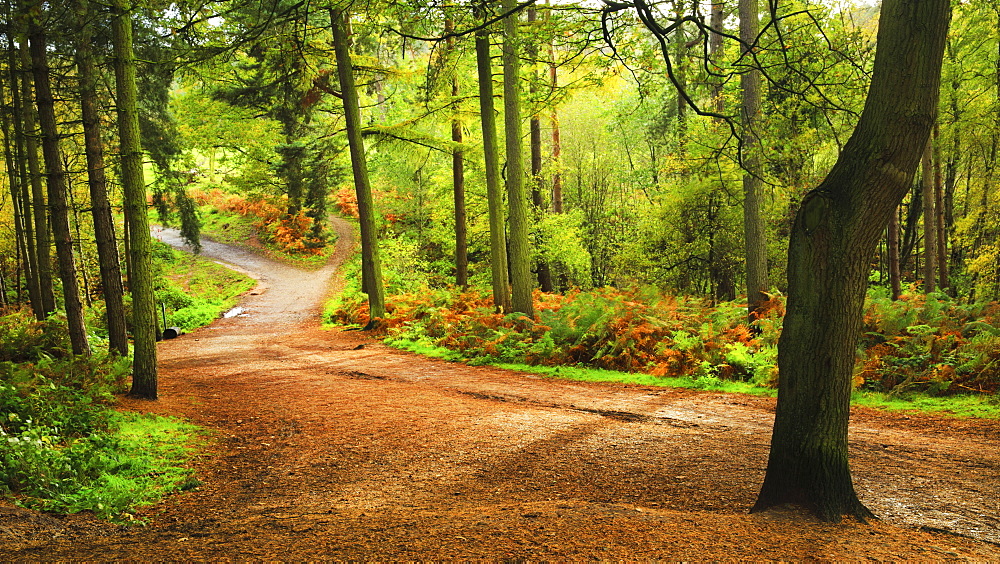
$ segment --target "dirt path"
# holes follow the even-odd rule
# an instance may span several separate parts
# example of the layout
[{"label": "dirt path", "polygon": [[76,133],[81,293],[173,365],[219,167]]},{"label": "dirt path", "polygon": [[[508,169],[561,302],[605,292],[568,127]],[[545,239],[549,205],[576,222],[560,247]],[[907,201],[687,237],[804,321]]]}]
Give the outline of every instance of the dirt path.
[{"label": "dirt path", "polygon": [[[852,458],[859,495],[885,521],[873,524],[824,525],[794,511],[747,515],[763,476],[774,400],[731,395],[634,386],[564,382],[504,371],[428,360],[387,348],[358,332],[323,331],[315,322],[332,268],[310,274],[206,244],[206,251],[256,273],[267,289],[244,300],[248,316],[221,320],[209,328],[161,344],[161,400],[155,403],[128,402],[128,408],[185,417],[214,431],[214,445],[196,462],[202,486],[143,511],[147,527],[115,527],[82,515],[58,518],[10,508],[0,525],[0,558],[116,560],[304,559],[603,559],[894,559],[1000,559],[1000,492],[1000,423],[855,411],[852,423]],[[351,250],[350,226],[340,222],[340,259]]]}]

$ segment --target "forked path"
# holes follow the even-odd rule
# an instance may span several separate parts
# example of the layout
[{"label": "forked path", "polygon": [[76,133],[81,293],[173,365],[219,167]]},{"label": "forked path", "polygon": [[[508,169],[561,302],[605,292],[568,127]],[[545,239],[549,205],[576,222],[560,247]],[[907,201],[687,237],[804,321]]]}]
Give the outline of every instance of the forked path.
[{"label": "forked path", "polygon": [[[639,559],[1000,559],[1000,458],[1000,423],[855,410],[852,422],[852,461],[860,496],[885,521],[872,524],[823,524],[792,510],[746,515],[763,477],[773,411],[772,399],[649,387],[568,382],[495,369],[440,362],[389,349],[361,332],[320,330],[316,317],[333,271],[304,272],[229,248],[206,245],[205,252],[256,274],[264,286],[242,302],[248,313],[161,344],[160,401],[126,403],[130,409],[182,416],[212,431],[210,447],[196,462],[201,486],[141,512],[147,526],[115,527],[81,515],[59,520],[30,513],[21,529],[0,529],[2,559],[175,560],[437,559],[630,560]],[[350,225],[339,221],[339,261],[352,249]]]}]

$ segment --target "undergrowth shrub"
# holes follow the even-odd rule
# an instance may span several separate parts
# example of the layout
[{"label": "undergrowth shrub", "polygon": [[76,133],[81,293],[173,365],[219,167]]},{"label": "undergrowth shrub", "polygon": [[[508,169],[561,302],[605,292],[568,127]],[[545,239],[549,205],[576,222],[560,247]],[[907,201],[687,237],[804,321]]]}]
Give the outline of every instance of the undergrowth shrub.
[{"label": "undergrowth shrub", "polygon": [[215,188],[207,190],[195,189],[190,190],[191,197],[200,205],[209,205],[218,210],[239,215],[250,219],[257,236],[262,242],[273,245],[282,252],[293,254],[322,254],[326,243],[324,239],[314,236],[313,219],[309,217],[304,209],[292,214],[287,213],[287,197],[261,198],[248,198]]},{"label": "undergrowth shrub", "polygon": [[[504,316],[493,312],[491,296],[485,291],[426,290],[390,296],[385,327],[388,343],[404,347],[440,347],[453,352],[449,356],[476,363],[519,363],[537,365],[575,365],[669,377],[687,377],[706,382],[736,380],[773,388],[778,383],[777,350],[785,303],[781,295],[771,296],[752,329],[745,324],[746,308],[744,303],[730,302],[713,305],[696,298],[665,296],[652,292],[604,288],[587,291],[574,290],[564,295],[535,293],[536,316],[531,321],[517,314]],[[995,392],[1000,386],[1000,305],[993,303],[966,304],[939,293],[925,295],[910,291],[894,302],[883,289],[873,288],[867,300],[854,378],[855,388],[898,395],[916,392],[934,395]],[[359,292],[330,309],[330,319],[339,324],[367,323],[367,305]]]},{"label": "undergrowth shrub", "polygon": [[1000,388],[1000,306],[996,303],[963,303],[941,293],[924,294],[911,290],[893,302],[884,288],[875,288],[869,294],[864,319],[863,335],[855,379],[856,385],[875,391],[901,394],[916,391],[939,395],[964,392],[991,393]]},{"label": "undergrowth shrub", "polygon": [[60,512],[92,511],[103,517],[121,516],[134,507],[151,502],[167,491],[181,487],[190,481],[190,471],[180,467],[186,456],[179,452],[180,445],[190,442],[191,430],[173,431],[166,439],[158,438],[157,429],[182,429],[181,423],[166,418],[117,413],[112,409],[118,393],[125,391],[131,360],[96,349],[90,357],[70,357],[66,352],[65,321],[51,320],[37,323],[25,309],[0,313],[0,410],[0,493],[27,507]]}]

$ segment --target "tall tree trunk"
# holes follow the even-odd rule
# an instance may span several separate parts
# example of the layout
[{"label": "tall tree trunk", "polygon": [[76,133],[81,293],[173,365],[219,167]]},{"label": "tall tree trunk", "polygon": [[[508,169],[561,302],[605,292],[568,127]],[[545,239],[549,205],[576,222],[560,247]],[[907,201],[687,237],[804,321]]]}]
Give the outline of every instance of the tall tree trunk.
[{"label": "tall tree trunk", "polygon": [[779,392],[767,471],[754,511],[789,503],[805,506],[825,520],[839,520],[844,514],[865,518],[872,514],[857,498],[850,476],[847,435],[852,376],[871,258],[891,216],[907,192],[934,122],[937,109],[943,51],[950,15],[950,0],[883,0],[872,81],[858,125],[826,179],[806,195],[794,221],[789,245],[787,310],[778,348]]},{"label": "tall tree trunk", "polygon": [[933,145],[929,140],[923,152],[921,163],[921,182],[923,209],[924,247],[924,270],[923,283],[925,292],[933,292],[936,287],[936,257],[937,253],[936,232],[937,234],[933,171]]},{"label": "tall tree trunk", "polygon": [[73,256],[73,244],[68,215],[66,178],[59,146],[59,135],[54,106],[54,98],[51,90],[47,57],[47,45],[45,31],[36,23],[31,23],[29,29],[29,40],[33,74],[35,82],[36,98],[46,172],[46,181],[51,225],[55,242],[60,279],[62,284],[64,304],[73,354],[83,356],[90,354]]},{"label": "tall tree trunk", "polygon": [[479,98],[484,150],[485,171],[490,231],[491,277],[494,306],[500,312],[506,314],[512,311],[510,288],[508,282],[508,269],[504,223],[503,195],[500,186],[500,180],[498,147],[493,99],[494,97],[489,35],[487,30],[481,29],[475,33]]},{"label": "tall tree trunk", "polygon": [[[559,120],[557,111],[554,106],[550,115],[552,149],[551,147],[552,169],[553,169],[551,194],[552,200],[552,209],[554,213],[559,214],[563,213],[563,203],[561,165],[561,138]],[[549,56],[549,72],[550,86],[553,92],[558,89],[558,74],[555,60],[554,43],[550,41],[548,50]],[[550,9],[549,16],[552,14]]]},{"label": "tall tree trunk", "polygon": [[347,133],[351,156],[352,168],[358,203],[362,250],[362,274],[367,283],[367,291],[370,314],[369,327],[374,327],[377,322],[385,316],[385,297],[376,231],[374,207],[361,129],[360,107],[354,79],[347,32],[347,13],[337,9],[330,9],[330,15],[338,74],[343,100]]},{"label": "tall tree trunk", "polygon": [[[23,265],[27,290],[33,313],[37,317],[41,312],[40,294],[38,285],[36,256],[34,250],[34,232],[32,218],[30,195],[19,148],[23,141],[19,120],[18,93],[15,73],[13,67],[8,75],[10,82],[11,104],[7,106],[4,80],[0,77],[0,105],[4,106],[0,113],[0,125],[4,138],[4,156],[11,197],[15,227],[15,240],[18,258],[16,265]],[[13,285],[19,302],[21,297],[20,276],[14,276]],[[5,305],[9,298],[5,296]]]},{"label": "tall tree trunk", "polygon": [[19,66],[22,70],[20,105],[22,112],[20,120],[23,128],[28,177],[30,182],[35,232],[35,249],[41,308],[40,312],[36,311],[36,318],[42,320],[49,314],[55,311],[55,301],[51,265],[51,253],[52,241],[44,191],[37,139],[38,133],[35,109],[31,103],[33,99],[32,84],[29,78],[32,65],[26,36],[21,36],[19,51]]},{"label": "tall tree trunk", "polygon": [[933,138],[935,148],[934,163],[934,184],[935,206],[936,247],[938,272],[938,286],[943,291],[947,291],[949,287],[948,263],[944,201],[944,191],[941,162],[942,158],[942,152],[938,143],[939,131],[937,124],[935,124]]},{"label": "tall tree trunk", "polygon": [[130,395],[154,401],[158,395],[158,380],[156,339],[158,327],[154,288],[154,274],[152,268],[152,246],[150,234],[146,192],[143,170],[143,154],[140,141],[136,80],[136,60],[133,49],[132,6],[129,0],[112,0],[112,26],[116,83],[118,123],[121,157],[121,177],[125,215],[128,228],[128,265],[129,287],[132,296],[133,370]]},{"label": "tall tree trunk", "polygon": [[[762,186],[758,143],[756,130],[760,109],[760,71],[755,67],[741,74],[742,104],[741,114],[742,126],[742,149],[744,202],[743,200],[748,316],[750,323],[755,320],[763,303],[768,299],[766,293],[769,288],[764,221],[761,210]],[[741,49],[747,65],[755,65],[752,58],[751,47],[756,41],[759,29],[757,0],[739,0],[739,9]]]},{"label": "tall tree trunk", "polygon": [[[725,4],[724,0],[713,0],[711,13],[710,26],[714,33],[710,34],[709,45],[710,58],[712,62],[711,67],[716,68],[723,55],[723,34]],[[712,90],[712,96],[714,103],[716,113],[722,115],[724,111],[723,80],[721,76],[711,78]]]},{"label": "tall tree trunk", "polygon": [[[459,118],[459,104],[458,97],[460,92],[457,71],[453,71],[451,78],[451,93],[453,101],[453,117],[451,121],[451,131],[453,144],[452,153],[453,198],[455,213],[455,244],[456,285],[463,287],[468,286],[468,263],[467,218],[465,188],[463,136],[462,122]],[[455,38],[450,36],[447,40],[447,49],[449,54],[457,57],[455,50]],[[452,19],[448,18],[445,23],[445,31],[447,35],[454,31],[454,23]]]},{"label": "tall tree trunk", "polygon": [[[522,155],[520,89],[518,19],[515,13],[503,20],[504,34],[502,54],[504,82],[503,86],[506,159],[506,183],[508,199],[510,232],[509,237],[509,263],[512,286],[512,309],[533,319],[532,282],[530,268],[531,253],[529,243],[529,219],[527,197],[524,184],[524,175]],[[516,6],[516,0],[503,0],[503,11],[512,11]]]},{"label": "tall tree trunk", "polygon": [[[540,219],[546,212],[545,199],[542,193],[542,189],[544,182],[542,176],[542,157],[541,124],[540,116],[537,112],[532,114],[529,123],[530,164],[531,172],[531,193],[532,205],[537,218]],[[544,256],[540,256],[536,264],[539,286],[543,292],[553,292],[553,286],[550,265]],[[532,62],[532,78],[529,88],[532,98],[537,94],[539,78],[536,69],[538,54],[538,45],[533,41],[528,44],[526,49],[528,57]],[[527,10],[527,19],[532,25],[537,21],[537,10],[532,7]]]},{"label": "tall tree trunk", "polygon": [[77,10],[80,35],[76,50],[77,65],[80,77],[80,95],[91,207],[101,280],[102,293],[105,301],[110,351],[126,356],[128,352],[127,330],[125,316],[119,254],[114,235],[112,209],[108,195],[100,121],[97,105],[96,75],[91,45],[93,12],[90,8],[89,0],[77,0]]},{"label": "tall tree trunk", "polygon": [[889,277],[892,300],[897,300],[901,294],[901,283],[900,260],[899,252],[900,248],[899,233],[899,211],[898,208],[891,213],[887,236]]}]

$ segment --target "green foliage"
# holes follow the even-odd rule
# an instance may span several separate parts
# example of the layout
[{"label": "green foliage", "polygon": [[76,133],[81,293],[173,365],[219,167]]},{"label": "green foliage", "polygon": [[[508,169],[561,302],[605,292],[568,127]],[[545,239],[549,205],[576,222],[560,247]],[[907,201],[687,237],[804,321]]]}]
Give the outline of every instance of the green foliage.
[{"label": "green foliage", "polygon": [[920,391],[933,395],[947,395],[966,392],[991,393],[1000,388],[1000,315],[1000,305],[993,303],[962,303],[940,293],[923,294],[915,292],[906,292],[896,301],[891,300],[884,289],[875,288],[870,293],[865,315],[865,325],[855,383],[864,389],[898,396]]},{"label": "green foliage", "polygon": [[6,311],[0,310],[0,362],[21,362],[39,358],[40,355],[63,357],[68,355],[70,348],[68,334],[65,328],[65,320],[56,315],[42,322],[35,321],[27,309],[15,309]]},{"label": "green foliage", "polygon": [[52,353],[66,350],[63,341],[47,342],[39,334],[46,323],[38,323],[22,310],[0,316],[0,335],[6,352],[21,339],[26,345],[18,355],[0,357],[0,492],[23,506],[58,512],[92,511],[103,517],[125,518],[132,508],[153,502],[166,492],[191,484],[190,471],[180,466],[189,455],[187,449],[195,428],[169,418],[117,413],[112,409],[116,393],[125,392],[131,360],[97,351],[91,357],[59,358]]},{"label": "green foliage", "polygon": [[209,324],[235,305],[240,295],[254,287],[256,282],[247,276],[206,259],[171,249],[167,245],[157,244],[156,258],[164,274],[159,278],[156,290],[157,301],[167,309],[167,326],[177,326],[186,332]]}]

